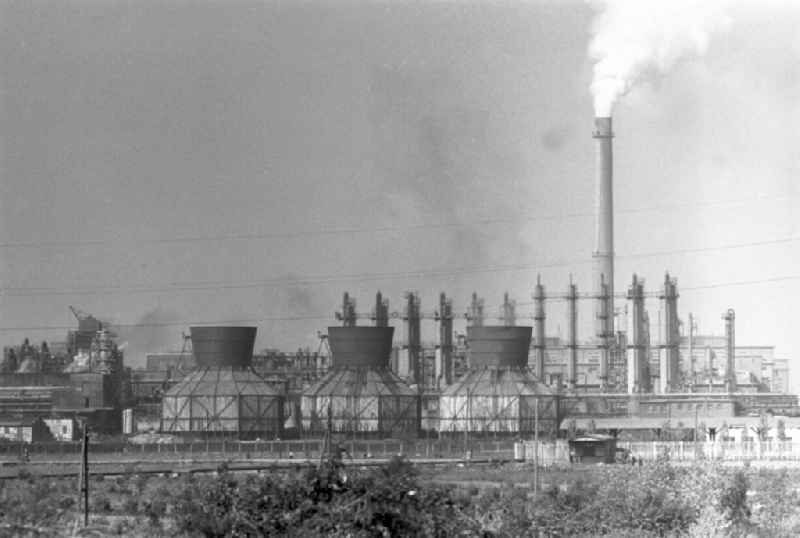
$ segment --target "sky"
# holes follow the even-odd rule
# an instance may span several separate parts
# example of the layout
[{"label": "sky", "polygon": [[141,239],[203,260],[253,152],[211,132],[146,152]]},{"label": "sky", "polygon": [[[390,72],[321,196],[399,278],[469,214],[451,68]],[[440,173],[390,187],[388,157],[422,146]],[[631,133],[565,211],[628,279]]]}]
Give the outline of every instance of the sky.
[{"label": "sky", "polygon": [[[390,311],[402,312],[404,292],[418,291],[424,313],[435,311],[441,290],[451,296],[456,313],[464,313],[473,290],[485,299],[489,316],[497,316],[504,291],[517,300],[519,317],[531,316],[531,291],[538,274],[549,293],[564,293],[571,274],[580,291],[590,292],[593,240],[592,58],[587,54],[597,6],[581,2],[112,2],[83,0],[67,2],[3,2],[0,11],[0,338],[5,346],[24,338],[60,340],[74,323],[69,304],[109,321],[126,344],[126,363],[139,367],[145,352],[181,348],[181,333],[194,323],[253,324],[259,326],[258,348],[316,348],[345,291],[356,297],[358,310],[368,315],[378,289],[390,300]],[[793,317],[800,292],[798,123],[800,118],[800,9],[784,3],[739,2],[730,7],[730,28],[711,39],[704,55],[680,60],[666,72],[646,77],[614,108],[616,291],[623,292],[636,272],[655,296],[667,270],[678,279],[680,317],[693,313],[703,334],[723,334],[723,311],[735,308],[738,345],[775,345],[777,357],[790,358],[795,388],[800,386],[800,342]],[[565,335],[563,303],[548,302],[547,335]],[[590,325],[593,304],[580,305],[582,326]],[[433,342],[436,324],[426,320],[422,337]],[[651,316],[659,309],[657,298],[647,299]]]}]

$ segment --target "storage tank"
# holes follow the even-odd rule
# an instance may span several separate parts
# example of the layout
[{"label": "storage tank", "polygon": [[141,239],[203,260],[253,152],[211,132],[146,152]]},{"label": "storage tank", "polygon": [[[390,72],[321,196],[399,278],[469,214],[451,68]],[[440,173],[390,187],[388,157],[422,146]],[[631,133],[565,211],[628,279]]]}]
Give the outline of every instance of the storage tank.
[{"label": "storage tank", "polygon": [[467,327],[468,364],[469,369],[466,375],[444,389],[440,398],[440,433],[504,434],[522,436],[533,435],[536,428],[537,408],[539,432],[543,434],[555,434],[558,426],[558,402],[557,393],[539,380],[528,366],[528,358],[532,331],[532,327],[486,326]]},{"label": "storage tank", "polygon": [[252,369],[253,350],[257,329],[253,327],[190,327],[191,337],[196,366],[177,384],[168,390],[162,401],[162,431],[169,433],[183,433],[210,434],[248,439],[276,437],[281,435],[284,421],[284,392],[268,382]]},{"label": "storage tank", "polygon": [[327,431],[329,422],[333,432],[363,436],[386,437],[402,437],[417,434],[419,427],[418,398],[416,393],[390,369],[390,360],[394,327],[352,327],[328,327],[328,340],[332,355],[332,368],[324,377],[303,392],[301,407],[303,429],[307,434],[322,435]]}]

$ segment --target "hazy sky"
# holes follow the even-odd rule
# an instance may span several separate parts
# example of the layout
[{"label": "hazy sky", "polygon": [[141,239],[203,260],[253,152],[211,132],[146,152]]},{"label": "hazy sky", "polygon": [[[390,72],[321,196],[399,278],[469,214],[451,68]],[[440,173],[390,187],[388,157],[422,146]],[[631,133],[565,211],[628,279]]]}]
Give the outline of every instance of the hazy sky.
[{"label": "hazy sky", "polygon": [[[590,291],[593,226],[592,64],[587,55],[593,11],[580,2],[395,3],[325,2],[21,2],[0,5],[0,186],[0,287],[0,336],[6,345],[24,337],[60,339],[74,322],[68,304],[119,324],[129,363],[138,365],[144,351],[180,347],[180,333],[192,322],[259,320],[259,347],[316,346],[316,332],[331,323],[343,290],[357,296],[359,310],[370,311],[377,289],[391,299],[390,309],[401,311],[404,290],[419,290],[424,311],[434,311],[440,290],[453,297],[455,312],[463,313],[473,289],[483,296],[493,316],[506,290],[520,302],[520,315],[529,315],[531,286],[539,272],[548,291],[563,292],[571,272],[581,291]],[[799,199],[800,11],[774,2],[756,11],[754,2],[733,8],[731,28],[712,40],[705,58],[682,61],[668,75],[636,88],[615,110],[616,290],[625,291],[634,271],[645,278],[647,291],[656,292],[666,270],[678,278],[680,316],[694,312],[703,333],[722,334],[721,312],[732,306],[737,312],[737,343],[772,345],[800,371],[795,313],[800,294]],[[548,308],[548,335],[562,331],[563,304]],[[585,303],[581,315],[587,325],[593,305]],[[425,337],[433,338],[433,322],[425,322]],[[794,279],[726,286],[785,277]],[[646,304],[654,318],[657,300]]]}]

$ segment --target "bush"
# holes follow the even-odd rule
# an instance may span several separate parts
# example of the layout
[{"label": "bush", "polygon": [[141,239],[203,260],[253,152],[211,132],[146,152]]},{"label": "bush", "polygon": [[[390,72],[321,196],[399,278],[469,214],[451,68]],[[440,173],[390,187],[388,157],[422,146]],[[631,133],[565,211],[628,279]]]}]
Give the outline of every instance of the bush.
[{"label": "bush", "polygon": [[350,536],[375,535],[406,536],[450,536],[470,528],[469,521],[462,512],[463,499],[456,501],[450,490],[439,488],[420,488],[414,467],[407,460],[397,459],[383,467],[365,472],[346,468],[334,462],[315,468],[309,468],[299,475],[252,476],[240,481],[228,473],[220,474],[215,480],[201,487],[196,484],[185,484],[185,488],[179,495],[175,513],[178,532],[208,536],[241,535]]}]

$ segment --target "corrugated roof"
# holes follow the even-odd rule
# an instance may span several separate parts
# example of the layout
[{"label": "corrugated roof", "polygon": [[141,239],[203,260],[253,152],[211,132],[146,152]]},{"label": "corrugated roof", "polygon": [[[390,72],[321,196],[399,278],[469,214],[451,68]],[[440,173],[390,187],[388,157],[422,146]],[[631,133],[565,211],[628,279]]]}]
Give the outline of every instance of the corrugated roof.
[{"label": "corrugated roof", "polygon": [[174,386],[168,390],[165,396],[173,397],[178,396],[189,396],[206,395],[210,396],[243,395],[266,396],[281,396],[281,392],[251,369],[226,368],[202,368],[189,373]]},{"label": "corrugated roof", "polygon": [[338,368],[331,371],[313,385],[303,392],[303,396],[346,396],[350,395],[367,396],[417,396],[416,392],[409,387],[399,376],[387,369]]},{"label": "corrugated roof", "polygon": [[476,395],[538,395],[555,396],[555,391],[550,387],[540,382],[529,369],[488,369],[472,370],[459,380],[444,389],[441,396]]}]

